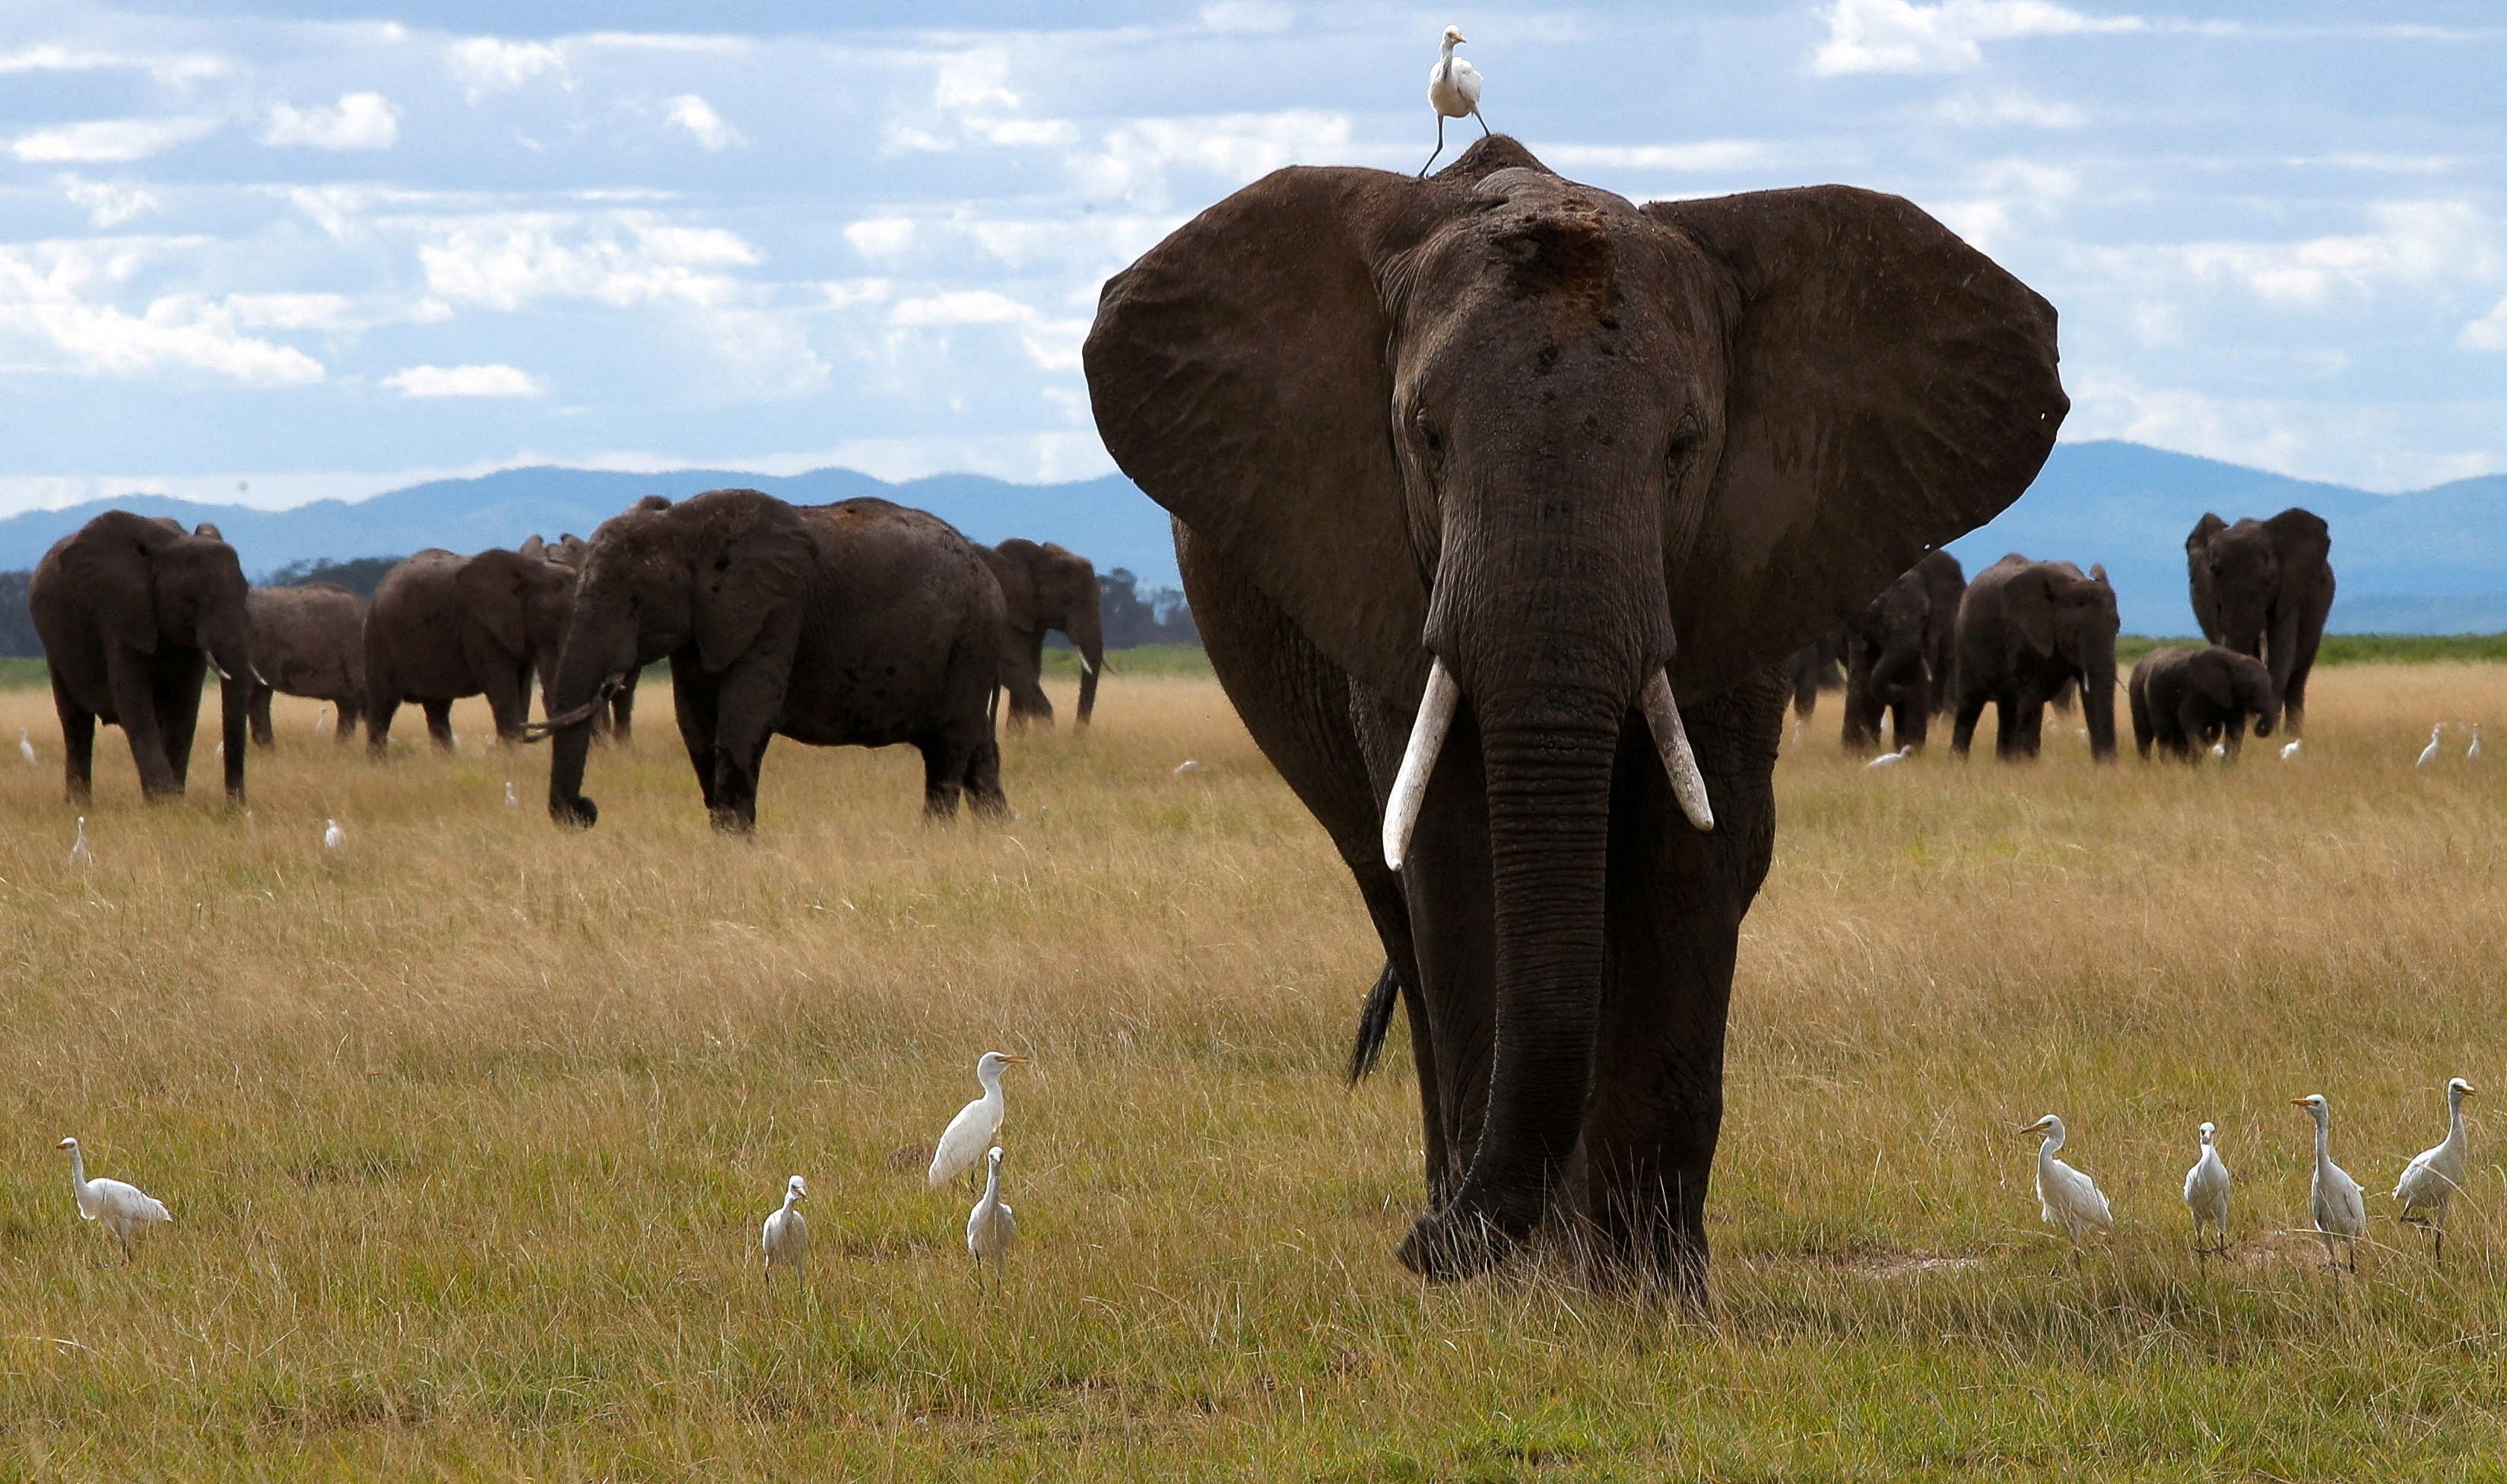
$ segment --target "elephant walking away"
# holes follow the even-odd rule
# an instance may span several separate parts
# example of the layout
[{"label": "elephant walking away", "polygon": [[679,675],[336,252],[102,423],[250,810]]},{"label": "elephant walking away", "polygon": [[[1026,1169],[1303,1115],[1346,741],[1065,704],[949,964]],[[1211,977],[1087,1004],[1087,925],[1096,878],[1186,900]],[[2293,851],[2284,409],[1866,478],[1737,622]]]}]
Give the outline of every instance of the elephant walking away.
[{"label": "elephant walking away", "polygon": [[2241,519],[2233,525],[2206,512],[2187,539],[2189,585],[2194,611],[2206,640],[2264,661],[2272,678],[2275,697],[2292,735],[2303,735],[2306,685],[2315,661],[2337,589],[2329,560],[2330,534],[2325,520],[2295,506],[2266,521]]},{"label": "elephant walking away", "polygon": [[1806,721],[1814,714],[1820,691],[1842,689],[1846,679],[1842,665],[1845,637],[1841,631],[1826,634],[1791,654],[1784,663],[1785,681],[1797,722]]},{"label": "elephant walking away", "polygon": [[[632,741],[632,719],[641,671],[631,671],[610,695],[606,707],[596,708],[593,718],[595,738],[624,745]],[[541,556],[575,572],[579,578],[588,542],[571,532],[562,534],[558,541],[547,544],[536,534],[527,539],[519,549],[525,557]],[[548,686],[542,685],[544,714],[548,714]]]},{"label": "elephant walking away", "polygon": [[2130,717],[2138,754],[2147,760],[2155,744],[2167,755],[2189,763],[2198,762],[2215,742],[2222,745],[2229,760],[2237,758],[2250,719],[2256,736],[2269,737],[2274,729],[2277,711],[2271,674],[2259,660],[2214,644],[2199,651],[2165,646],[2149,652],[2136,665],[2127,683]]},{"label": "elephant walking away", "polygon": [[549,786],[549,813],[562,824],[592,825],[599,810],[581,791],[593,715],[620,679],[658,659],[670,658],[677,724],[715,827],[752,830],[761,762],[773,735],[815,745],[914,745],[924,754],[926,815],[952,817],[963,792],[980,814],[1006,814],[993,713],[1005,622],[999,589],[970,542],[939,518],[873,497],[800,508],[755,490],[725,489],[673,503],[652,495],[601,525],[589,546],[544,728],[555,740]]},{"label": "elephant walking away", "polygon": [[363,630],[368,604],[364,598],[333,583],[311,583],[290,587],[252,587],[246,597],[255,672],[249,710],[251,740],[263,749],[274,745],[271,708],[274,692],[332,703],[338,708],[335,742],[346,743],[367,703]]},{"label": "elephant walking away", "polygon": [[1104,657],[1101,588],[1091,561],[1058,545],[1012,538],[995,547],[975,547],[999,582],[1003,595],[1007,628],[1000,674],[1012,729],[1022,729],[1033,719],[1051,726],[1053,708],[1040,684],[1043,640],[1047,630],[1059,630],[1070,639],[1082,669],[1075,726],[1089,726]]},{"label": "elephant walking away", "polygon": [[405,701],[421,705],[434,744],[448,751],[454,745],[449,713],[455,699],[485,694],[500,741],[521,742],[534,674],[549,689],[577,584],[574,571],[540,556],[494,548],[466,558],[439,548],[412,555],[386,574],[369,608],[363,636],[368,688],[367,741],[371,757],[384,756],[395,712]]},{"label": "elephant walking away", "polygon": [[109,510],[54,544],[35,566],[26,597],[43,649],[63,736],[67,795],[75,805],[91,800],[93,732],[97,722],[124,728],[146,798],[154,802],[184,794],[205,673],[214,667],[221,678],[221,729],[226,795],[238,803],[244,798],[246,720],[253,673],[245,582],[236,553],[207,523],[187,533],[174,522]]},{"label": "elephant walking away", "polygon": [[1983,706],[1990,701],[1998,710],[1997,756],[2008,761],[2039,755],[2045,706],[2066,681],[2077,684],[2094,759],[2111,763],[2117,755],[2115,641],[2120,628],[2116,597],[2101,564],[2085,575],[2070,562],[2035,561],[2014,553],[1979,573],[1967,589],[1957,620],[1956,684],[1960,687],[1951,746],[1965,758]]},{"label": "elephant walking away", "polygon": [[1703,1296],[1706,1193],[1721,1122],[1726,1022],[1741,922],[1770,864],[1786,658],[1846,619],[1927,551],[1992,517],[2028,486],[2065,415],[2050,305],[1905,199],[1835,186],[1639,206],[1552,173],[1513,138],[1493,135],[1429,179],[1360,168],[1283,168],[1204,210],[1106,284],[1082,356],[1099,432],[1123,472],[1175,516],[1179,566],[1213,667],[1253,736],[1342,853],[1396,971],[1418,1068],[1429,1206],[1400,1249],[1412,1269],[1442,1280],[1488,1268],[1544,1229],[1569,1236],[1596,1273]]},{"label": "elephant walking away", "polygon": [[1929,718],[1940,708],[1938,694],[1946,688],[1950,666],[1945,657],[1953,648],[1957,603],[1967,585],[1955,557],[1936,551],[1908,569],[1851,620],[1845,628],[1846,693],[1841,742],[1848,752],[1867,753],[1877,749],[1882,717],[1891,720],[1894,746],[1900,751],[1920,750],[1927,738]]}]

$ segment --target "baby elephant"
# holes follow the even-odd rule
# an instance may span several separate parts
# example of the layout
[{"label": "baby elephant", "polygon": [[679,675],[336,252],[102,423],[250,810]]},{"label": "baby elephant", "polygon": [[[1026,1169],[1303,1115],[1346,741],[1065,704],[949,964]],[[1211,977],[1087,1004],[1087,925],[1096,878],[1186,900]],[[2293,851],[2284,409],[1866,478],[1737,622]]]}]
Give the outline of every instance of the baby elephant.
[{"label": "baby elephant", "polygon": [[2228,759],[2237,756],[2250,716],[2258,737],[2270,736],[2277,722],[2278,706],[2269,670],[2256,659],[2214,644],[2198,651],[2164,646],[2148,653],[2133,669],[2128,687],[2131,721],[2138,752],[2147,760],[2155,742],[2162,751],[2189,763],[2198,761],[2216,742],[2224,743]]}]

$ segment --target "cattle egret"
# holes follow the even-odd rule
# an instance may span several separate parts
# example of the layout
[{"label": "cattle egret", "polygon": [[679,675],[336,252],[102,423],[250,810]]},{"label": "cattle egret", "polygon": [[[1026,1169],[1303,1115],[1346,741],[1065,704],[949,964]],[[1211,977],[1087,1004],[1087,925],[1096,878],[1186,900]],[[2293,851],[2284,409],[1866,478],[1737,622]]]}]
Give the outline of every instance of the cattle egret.
[{"label": "cattle egret", "polygon": [[[2194,1221],[2197,1252],[2226,1252],[2231,1190],[2231,1174],[2217,1153],[2214,1125],[2206,1121],[2198,1126],[2198,1159],[2186,1175],[2182,1192]],[[2218,1232],[2218,1246],[2206,1248],[2202,1239],[2206,1226]]]},{"label": "cattle egret", "polygon": [[1435,151],[1419,174],[1423,178],[1442,150],[1445,120],[1470,117],[1480,123],[1485,137],[1489,131],[1477,106],[1482,92],[1482,79],[1471,62],[1454,56],[1455,46],[1468,42],[1457,26],[1444,28],[1439,60],[1431,71],[1428,95],[1437,120],[1437,142]]},{"label": "cattle egret", "polygon": [[2062,1227],[2076,1243],[2091,1230],[2112,1230],[2112,1215],[2107,1198],[2099,1191],[2089,1176],[2054,1157],[2064,1144],[2066,1136],[2061,1119],[2051,1113],[2020,1131],[2046,1134],[2037,1158],[2036,1186],[2043,1221]]},{"label": "cattle egret", "polygon": [[87,1179],[80,1143],[75,1138],[63,1138],[55,1146],[69,1154],[73,1191],[82,1219],[97,1221],[121,1243],[127,1262],[135,1255],[133,1242],[150,1224],[173,1220],[164,1205],[125,1181],[107,1178]]},{"label": "cattle egret", "polygon": [[504,807],[509,810],[519,809],[519,800],[513,783],[511,779],[505,781],[503,799]]},{"label": "cattle egret", "polygon": [[928,1188],[937,1190],[972,1167],[999,1133],[1006,1112],[1000,1081],[1005,1067],[1026,1064],[1025,1057],[988,1051],[981,1057],[976,1068],[983,1095],[963,1106],[947,1126],[936,1146],[927,1176]]},{"label": "cattle egret", "polygon": [[2400,1177],[2392,1195],[2399,1206],[2398,1220],[2426,1227],[2434,1234],[2436,1256],[2442,1260],[2444,1222],[2451,1197],[2460,1183],[2467,1156],[2467,1142],[2462,1108],[2463,1100],[2476,1091],[2465,1079],[2456,1076],[2448,1083],[2449,1129],[2444,1140],[2415,1157]]},{"label": "cattle egret", "polygon": [[68,856],[74,865],[82,866],[92,865],[92,856],[85,831],[85,816],[78,816],[75,837]]},{"label": "cattle egret", "polygon": [[1867,770],[1893,766],[1903,762],[1909,756],[1910,749],[1903,747],[1872,759],[1866,764]]},{"label": "cattle egret", "polygon": [[2227,749],[2224,742],[2215,742],[2209,750],[2209,756],[2215,760],[2225,760],[2227,756]]},{"label": "cattle egret", "polygon": [[328,710],[322,710],[317,712],[314,734],[317,738],[328,734],[331,729],[332,719],[332,713]]},{"label": "cattle egret", "polygon": [[2286,762],[2294,760],[2300,756],[2303,746],[2303,740],[2293,740],[2281,747],[2279,755],[2282,761]]},{"label": "cattle egret", "polygon": [[326,826],[321,838],[322,847],[325,851],[337,853],[345,848],[345,834],[335,819],[326,819]]},{"label": "cattle egret", "polygon": [[811,1241],[807,1223],[797,1205],[807,1197],[804,1177],[796,1174],[788,1178],[781,1207],[765,1218],[762,1231],[762,1245],[769,1281],[779,1267],[790,1267],[796,1281],[805,1279],[806,1259]]},{"label": "cattle egret", "polygon": [[1182,761],[1171,771],[1178,777],[1202,771],[1203,766],[1198,760],[1189,758]]},{"label": "cattle egret", "polygon": [[2315,1123],[2315,1163],[2310,1191],[2311,1211],[2315,1228],[2324,1238],[2330,1267],[2344,1266],[2336,1257],[2336,1240],[2346,1244],[2349,1271],[2356,1272],[2356,1243],[2365,1231],[2365,1211],[2361,1188],[2354,1179],[2332,1161],[2329,1154],[2329,1103],[2321,1094],[2312,1094],[2292,1103],[2308,1110]]},{"label": "cattle egret", "polygon": [[[2465,755],[2467,761],[2478,761],[2482,754],[2481,724],[2476,722],[2473,726],[2473,736]],[[29,761],[33,760],[29,753]]]},{"label": "cattle egret", "polygon": [[27,729],[21,727],[18,742],[18,750],[24,763],[30,767],[38,764],[38,756],[35,748],[31,742]]},{"label": "cattle egret", "polygon": [[986,1187],[970,1212],[966,1227],[966,1246],[980,1272],[984,1263],[998,1264],[1004,1258],[1015,1234],[1015,1221],[1012,1207],[1000,1199],[1002,1150],[996,1145],[988,1150]]},{"label": "cattle egret", "polygon": [[2416,766],[2425,767],[2431,764],[2438,755],[2440,747],[2440,739],[2443,729],[2443,722],[2433,728],[2428,743],[2418,756]]}]

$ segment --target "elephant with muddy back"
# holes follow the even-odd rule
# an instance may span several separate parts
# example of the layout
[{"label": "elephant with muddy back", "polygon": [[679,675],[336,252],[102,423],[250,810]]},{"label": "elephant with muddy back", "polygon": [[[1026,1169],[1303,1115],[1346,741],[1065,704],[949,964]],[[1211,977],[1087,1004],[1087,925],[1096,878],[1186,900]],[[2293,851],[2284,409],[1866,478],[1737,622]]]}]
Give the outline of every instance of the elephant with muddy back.
[{"label": "elephant with muddy back", "polygon": [[2191,601],[2205,639],[2265,662],[2271,674],[2276,699],[2292,734],[2303,734],[2306,689],[2335,597],[2336,579],[2329,561],[2329,525],[2313,513],[2295,506],[2268,520],[2241,519],[2233,525],[2206,512],[2186,542]]},{"label": "elephant with muddy back", "polygon": [[2170,646],[2152,650],[2134,666],[2127,688],[2131,723],[2138,754],[2148,760],[2154,747],[2183,762],[2198,762],[2216,742],[2231,761],[2237,757],[2250,720],[2256,737],[2271,736],[2278,712],[2272,677],[2262,662],[2217,644],[2196,651]]},{"label": "elephant with muddy back", "polygon": [[421,705],[433,743],[448,752],[455,744],[449,717],[454,701],[476,694],[487,697],[499,740],[521,742],[534,674],[548,691],[573,599],[575,572],[541,556],[495,548],[468,557],[434,548],[409,557],[385,575],[369,608],[364,636],[369,702],[365,720],[370,756],[383,756],[396,710],[406,701]]},{"label": "elephant with muddy back", "polygon": [[337,707],[335,742],[347,742],[367,704],[363,631],[368,602],[337,584],[316,582],[285,587],[253,587],[246,597],[256,676],[248,710],[253,744],[266,749],[275,745],[272,720],[272,697],[277,693],[328,702]]},{"label": "elephant with muddy back", "polygon": [[1859,608],[1926,551],[1991,518],[2029,485],[2065,413],[2050,305],[1904,199],[1836,186],[1639,206],[1558,176],[1503,134],[1426,180],[1361,168],[1285,168],[1208,208],[1106,284],[1083,355],[1098,428],[1120,467],[1175,517],[1179,564],[1214,668],[1255,741],[1331,837],[1358,885],[1410,1013],[1430,1204],[1399,1249],[1409,1267],[1441,1280],[1488,1268],[1542,1231],[1562,1237],[1598,1277],[1665,1281],[1680,1295],[1703,1296],[1706,1192],[1722,1116],[1726,1020],[1741,922],[1769,865],[1785,659]]},{"label": "elephant with muddy back", "polygon": [[93,738],[96,723],[123,727],[147,799],[153,802],[184,794],[206,672],[218,671],[225,791],[232,802],[244,798],[246,724],[253,675],[246,582],[236,555],[214,526],[204,523],[189,532],[170,521],[108,510],[52,546],[28,580],[27,602],[44,654],[63,738],[66,791],[73,804],[91,797]]},{"label": "elephant with muddy back", "polygon": [[1061,631],[1071,641],[1082,670],[1074,726],[1085,729],[1090,723],[1104,654],[1101,588],[1091,561],[1056,544],[1010,538],[994,547],[976,546],[1002,590],[1007,624],[1001,672],[1010,726],[1021,730],[1033,719],[1051,727],[1054,710],[1040,684],[1043,639],[1047,631]]},{"label": "elephant with muddy back", "polygon": [[966,794],[979,814],[1006,814],[993,715],[1004,626],[1000,590],[968,540],[937,517],[873,497],[801,508],[755,490],[725,489],[673,503],[653,495],[600,525],[590,544],[541,733],[555,737],[547,805],[558,823],[591,826],[600,811],[581,791],[594,715],[626,677],[659,659],[670,659],[677,724],[714,826],[743,833],[754,828],[758,778],[769,740],[778,734],[814,746],[913,744],[924,754],[926,816],[949,818]]},{"label": "elephant with muddy back", "polygon": [[2068,561],[2035,561],[2013,553],[1978,574],[1968,587],[1958,614],[1956,677],[1959,694],[1952,738],[1953,751],[1964,759],[1985,704],[1994,704],[1997,713],[1996,755],[2005,760],[2032,759],[2040,755],[2044,708],[2065,686],[2077,686],[2092,754],[2098,762],[2113,762],[2117,754],[2115,697],[2117,686],[2115,645],[2120,627],[2117,598],[2101,564],[2085,573]]}]

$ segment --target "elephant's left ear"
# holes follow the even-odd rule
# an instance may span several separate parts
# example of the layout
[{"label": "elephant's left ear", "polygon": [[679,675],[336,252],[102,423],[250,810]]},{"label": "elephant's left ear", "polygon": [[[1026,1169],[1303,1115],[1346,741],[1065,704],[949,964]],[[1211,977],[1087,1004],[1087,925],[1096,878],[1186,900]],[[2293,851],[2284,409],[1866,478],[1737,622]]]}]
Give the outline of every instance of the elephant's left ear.
[{"label": "elephant's left ear", "polygon": [[1674,620],[1681,636],[1680,678],[1707,689],[1779,660],[1866,602],[1930,550],[1983,524],[2020,495],[2046,460],[2069,405],[2057,375],[2056,315],[2046,300],[1904,199],[1835,185],[1647,205],[1646,215],[1691,239],[1729,282],[1728,374],[1721,454],[1694,542],[1673,557]]},{"label": "elephant's left ear", "polygon": [[465,561],[454,575],[454,589],[465,617],[480,624],[496,644],[510,655],[520,657],[527,651],[527,637],[519,572],[510,562],[490,560],[488,553]]}]

